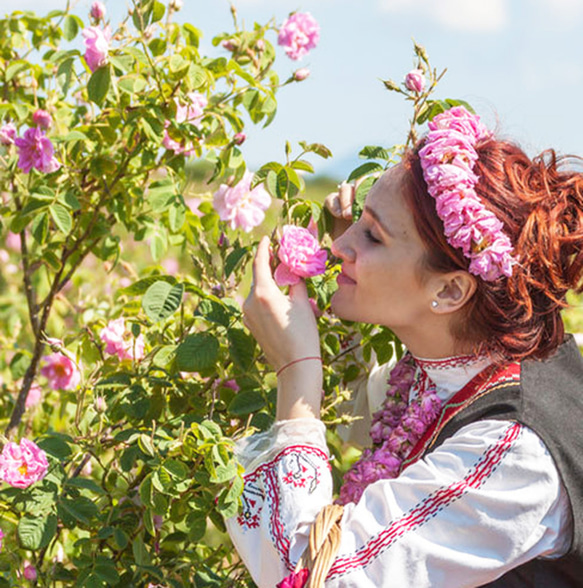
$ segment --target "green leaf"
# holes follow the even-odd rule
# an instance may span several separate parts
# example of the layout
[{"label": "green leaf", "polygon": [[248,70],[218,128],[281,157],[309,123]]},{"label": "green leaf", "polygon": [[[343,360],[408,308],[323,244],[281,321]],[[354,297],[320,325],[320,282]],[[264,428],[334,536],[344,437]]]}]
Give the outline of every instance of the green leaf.
[{"label": "green leaf", "polygon": [[41,549],[47,546],[56,533],[57,527],[57,516],[54,514],[50,514],[46,517],[35,517],[29,514],[24,514],[20,519],[18,525],[18,537],[23,548],[33,550]]},{"label": "green leaf", "polygon": [[68,443],[60,437],[54,436],[47,436],[38,441],[38,446],[46,452],[60,460],[64,460],[71,455],[72,451]]},{"label": "green leaf", "polygon": [[369,176],[361,183],[357,186],[355,193],[355,198],[352,207],[353,218],[355,222],[360,216],[364,207],[364,203],[367,195],[371,188],[378,179],[373,176]]},{"label": "green leaf", "polygon": [[62,513],[78,522],[88,526],[91,525],[91,520],[99,513],[97,506],[88,498],[84,496],[79,496],[74,499],[61,498],[58,505]]},{"label": "green leaf", "polygon": [[119,583],[120,577],[117,571],[113,562],[107,563],[101,562],[103,563],[97,563],[94,568],[94,574],[98,576],[99,579],[106,583],[107,586],[113,586]]},{"label": "green leaf", "polygon": [[308,162],[304,160],[299,160],[291,162],[291,167],[297,170],[305,171],[310,173],[314,173],[314,169],[312,165]]},{"label": "green leaf", "polygon": [[377,172],[381,172],[385,169],[383,166],[375,162],[366,162],[358,167],[354,170],[350,174],[347,181],[349,182],[363,176],[372,174]]},{"label": "green leaf", "polygon": [[156,0],[153,5],[152,18],[152,23],[160,21],[163,17],[165,13],[165,5],[160,2]]},{"label": "green leaf", "polygon": [[162,463],[162,467],[169,472],[172,477],[179,481],[186,479],[189,474],[189,470],[186,465],[179,461],[174,459],[168,459]]},{"label": "green leaf", "polygon": [[52,218],[59,230],[66,235],[68,235],[72,228],[73,224],[72,216],[66,208],[62,204],[56,203],[51,205],[49,209]]},{"label": "green leaf", "polygon": [[287,170],[283,167],[277,175],[276,180],[276,186],[275,188],[276,192],[276,196],[281,199],[284,199],[287,193],[289,184],[289,180]]},{"label": "green leaf", "polygon": [[22,378],[28,369],[30,365],[31,361],[31,355],[27,352],[17,351],[10,362],[10,370],[13,380],[18,380]]},{"label": "green leaf", "polygon": [[380,146],[365,146],[359,153],[360,157],[368,159],[375,159],[390,160],[390,153],[384,148]]},{"label": "green leaf", "polygon": [[199,542],[204,536],[206,532],[207,523],[206,518],[206,512],[194,510],[186,518],[186,528],[187,526],[189,540],[193,543]]},{"label": "green leaf", "polygon": [[176,284],[177,280],[172,276],[157,275],[155,276],[149,276],[141,279],[126,287],[119,290],[120,294],[128,295],[132,296],[144,294],[151,285],[159,281],[164,281],[170,284]]},{"label": "green leaf", "polygon": [[76,17],[71,15],[67,15],[63,22],[63,35],[66,41],[72,41],[77,35],[79,30],[79,26]]},{"label": "green leaf", "polygon": [[229,345],[229,352],[235,363],[237,365],[244,371],[249,370],[252,366],[255,354],[255,339],[242,330],[233,328],[234,329],[229,329],[227,334]]},{"label": "green leaf", "polygon": [[154,322],[158,322],[167,318],[173,314],[180,306],[184,290],[184,285],[180,283],[172,285],[165,281],[157,281],[149,287],[142,299],[142,306],[147,316]]},{"label": "green leaf", "polygon": [[156,457],[156,449],[152,440],[151,437],[145,434],[141,434],[138,439],[138,445],[142,452],[152,457]]},{"label": "green leaf", "polygon": [[111,84],[111,71],[109,66],[105,66],[98,69],[92,74],[87,87],[89,99],[99,106],[102,106]]},{"label": "green leaf", "polygon": [[265,400],[259,391],[242,391],[235,396],[229,405],[228,410],[232,415],[243,416],[255,412],[263,408],[266,404]]},{"label": "green leaf", "polygon": [[132,550],[137,566],[146,566],[150,564],[150,555],[140,535],[132,542]]},{"label": "green leaf", "polygon": [[88,478],[81,478],[77,477],[66,480],[65,485],[80,489],[88,490],[96,494],[103,495],[107,492],[93,480]]},{"label": "green leaf", "polygon": [[214,367],[218,358],[219,344],[216,338],[209,333],[204,332],[192,334],[186,337],[184,341],[178,346],[176,358],[177,367],[178,371],[193,372],[197,372]]},{"label": "green leaf", "polygon": [[230,252],[225,261],[224,270],[225,274],[225,278],[229,278],[232,272],[236,270],[241,264],[244,259],[248,256],[250,249],[249,247],[240,247]]}]

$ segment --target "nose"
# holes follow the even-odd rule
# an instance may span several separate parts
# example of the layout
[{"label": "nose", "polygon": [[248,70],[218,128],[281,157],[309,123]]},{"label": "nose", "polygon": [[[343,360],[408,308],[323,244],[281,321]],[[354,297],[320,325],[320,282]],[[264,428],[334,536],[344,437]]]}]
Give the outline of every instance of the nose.
[{"label": "nose", "polygon": [[334,240],[331,246],[331,251],[333,255],[339,258],[343,261],[350,262],[354,262],[355,258],[355,251],[352,244],[352,237],[354,225],[351,225],[345,232]]}]

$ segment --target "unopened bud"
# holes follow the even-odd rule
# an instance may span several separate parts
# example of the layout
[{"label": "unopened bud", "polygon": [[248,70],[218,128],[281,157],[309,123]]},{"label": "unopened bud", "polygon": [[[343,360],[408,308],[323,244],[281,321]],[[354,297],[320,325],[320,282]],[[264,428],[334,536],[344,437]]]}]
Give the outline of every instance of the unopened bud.
[{"label": "unopened bud", "polygon": [[225,49],[232,52],[236,50],[237,48],[236,44],[231,40],[230,39],[226,39],[221,42],[221,46]]},{"label": "unopened bud", "polygon": [[145,28],[143,32],[143,36],[145,40],[149,40],[153,37],[154,33],[154,27],[151,25],[149,25],[149,26]]},{"label": "unopened bud", "polygon": [[256,43],[255,48],[256,46],[257,51],[264,51],[265,47],[265,42],[263,39],[259,39]]},{"label": "unopened bud", "polygon": [[183,0],[171,0],[169,4],[169,10],[174,11],[178,11],[182,9],[183,7]]},{"label": "unopened bud", "polygon": [[103,396],[100,395],[95,398],[94,403],[95,410],[99,413],[102,413],[106,411],[107,405],[105,400]]},{"label": "unopened bud", "polygon": [[383,83],[388,90],[393,91],[397,91],[400,89],[398,85],[394,81],[390,80],[383,80]]},{"label": "unopened bud", "polygon": [[212,294],[218,298],[220,298],[224,297],[224,288],[221,284],[217,284],[213,286],[211,290]]},{"label": "unopened bud", "polygon": [[94,20],[99,21],[104,18],[106,13],[106,9],[102,2],[96,1],[92,5],[90,11],[90,15]]},{"label": "unopened bud", "polygon": [[307,68],[301,68],[297,70],[296,70],[293,75],[294,80],[299,82],[305,80],[310,74],[310,70]]},{"label": "unopened bud", "polygon": [[33,122],[39,127],[46,129],[50,128],[52,124],[52,118],[50,114],[45,110],[41,109],[37,109],[33,115]]},{"label": "unopened bud", "polygon": [[423,92],[426,82],[425,77],[421,69],[414,69],[407,74],[405,78],[405,85],[408,90],[412,92],[419,93]]},{"label": "unopened bud", "polygon": [[424,60],[424,61],[428,61],[428,56],[425,49],[422,45],[415,43],[414,46],[414,50],[417,56]]},{"label": "unopened bud", "polygon": [[234,134],[233,140],[236,145],[241,145],[245,142],[246,138],[246,134],[242,132],[241,132]]}]

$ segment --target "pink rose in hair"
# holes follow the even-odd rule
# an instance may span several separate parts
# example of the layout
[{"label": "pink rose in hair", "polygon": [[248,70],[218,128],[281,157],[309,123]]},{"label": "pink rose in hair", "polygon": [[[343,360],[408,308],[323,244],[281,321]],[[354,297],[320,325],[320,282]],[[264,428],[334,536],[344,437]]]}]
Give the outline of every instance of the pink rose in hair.
[{"label": "pink rose in hair", "polygon": [[456,131],[446,130],[440,130],[431,132],[431,140],[426,142],[424,146],[419,152],[422,164],[424,170],[432,166],[444,163],[453,164],[458,166],[471,172],[478,157],[473,145],[473,141],[468,137]]},{"label": "pink rose in hair", "polygon": [[8,146],[14,143],[16,137],[17,131],[16,126],[12,123],[7,123],[0,128],[0,143],[3,145]]},{"label": "pink rose in hair", "polygon": [[122,317],[110,321],[107,326],[102,329],[100,333],[100,338],[106,345],[105,352],[111,355],[117,355],[120,360],[130,359],[139,360],[143,358],[145,346],[143,336],[141,334],[135,339],[131,332],[126,329],[124,318]]},{"label": "pink rose in hair", "polygon": [[418,69],[414,69],[407,74],[405,78],[405,84],[406,88],[412,92],[419,93],[423,92],[426,82],[425,77],[422,70]]},{"label": "pink rose in hair", "polygon": [[81,379],[80,371],[75,362],[65,355],[61,353],[53,353],[44,357],[44,364],[40,371],[41,374],[47,378],[49,386],[55,390],[75,390],[80,383]]},{"label": "pink rose in hair", "polygon": [[461,106],[456,106],[434,117],[428,124],[429,129],[432,131],[443,129],[449,129],[457,131],[472,138],[474,142],[488,137],[492,134],[480,120],[478,116],[472,114],[465,108]]},{"label": "pink rose in hair", "polygon": [[265,212],[271,204],[271,198],[261,183],[251,190],[251,183],[253,176],[252,172],[246,171],[242,178],[235,186],[221,185],[214,196],[213,205],[221,220],[229,222],[232,229],[241,228],[248,233],[254,227],[259,225],[265,219]]},{"label": "pink rose in hair", "polygon": [[297,284],[301,279],[321,274],[325,271],[327,255],[326,251],[320,247],[318,240],[314,237],[308,229],[292,225],[287,225],[282,228],[283,232],[279,245],[278,256],[281,262],[275,270],[274,278],[277,284],[281,286]]},{"label": "pink rose in hair", "polygon": [[276,588],[303,588],[307,582],[310,573],[307,568],[303,568],[298,572],[293,572],[276,585]]},{"label": "pink rose in hair", "polygon": [[51,115],[45,110],[41,109],[37,109],[33,114],[33,121],[39,128],[47,129],[51,126],[53,121]]},{"label": "pink rose in hair", "polygon": [[473,188],[477,181],[477,177],[471,170],[448,164],[434,165],[427,168],[424,172],[424,176],[428,186],[428,191],[431,196],[436,197],[444,191],[459,189]]},{"label": "pink rose in hair", "polygon": [[111,32],[109,27],[102,29],[98,27],[92,26],[82,30],[86,51],[84,55],[86,63],[92,72],[93,72],[107,64],[110,45]]},{"label": "pink rose in hair", "polygon": [[41,449],[32,441],[22,437],[19,445],[13,442],[8,442],[4,447],[0,456],[0,478],[11,486],[19,488],[26,488],[44,478],[48,469],[48,463],[45,452]]},{"label": "pink rose in hair", "polygon": [[54,156],[54,148],[51,142],[39,127],[26,129],[23,137],[14,139],[19,151],[19,157],[18,166],[24,173],[28,173],[34,168],[44,173],[50,173],[60,168],[60,164]]},{"label": "pink rose in hair", "polygon": [[319,40],[319,34],[320,28],[317,22],[310,13],[295,13],[285,20],[279,31],[278,40],[278,44],[284,48],[287,55],[294,60],[298,60],[307,54],[311,49],[315,48]]}]

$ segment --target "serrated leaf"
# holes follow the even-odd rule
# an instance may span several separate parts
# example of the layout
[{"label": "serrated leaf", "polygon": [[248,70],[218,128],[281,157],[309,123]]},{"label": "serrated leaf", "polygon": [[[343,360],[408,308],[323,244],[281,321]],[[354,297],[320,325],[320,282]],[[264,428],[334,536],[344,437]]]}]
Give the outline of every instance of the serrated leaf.
[{"label": "serrated leaf", "polygon": [[20,519],[18,525],[18,537],[23,548],[33,550],[41,549],[47,546],[56,533],[57,527],[57,515],[51,514],[46,517],[35,517],[29,514],[24,514]]},{"label": "serrated leaf", "polygon": [[378,172],[382,172],[384,169],[384,167],[378,163],[374,162],[366,162],[358,167],[354,170],[350,174],[347,181],[349,182],[359,178],[363,176],[372,174]]},{"label": "serrated leaf", "polygon": [[60,460],[63,460],[70,456],[72,451],[68,443],[64,439],[54,436],[44,437],[37,442],[37,445],[47,453],[55,457]]},{"label": "serrated leaf", "polygon": [[225,261],[224,270],[225,274],[225,278],[228,278],[231,274],[236,269],[240,266],[242,262],[249,253],[250,249],[249,247],[240,247],[230,252]]},{"label": "serrated leaf", "polygon": [[255,339],[242,330],[243,329],[229,329],[227,334],[229,345],[229,352],[235,363],[238,366],[244,371],[249,370],[253,363],[255,352]]},{"label": "serrated leaf", "polygon": [[243,416],[251,413],[256,412],[264,407],[266,403],[261,393],[254,391],[242,391],[235,396],[229,405],[228,409],[229,413],[238,416]]},{"label": "serrated leaf", "polygon": [[155,276],[150,276],[141,279],[126,287],[119,290],[119,294],[131,295],[131,296],[144,294],[151,285],[159,281],[164,281],[172,285],[178,281],[173,276],[163,275],[157,275]]},{"label": "serrated leaf", "polygon": [[195,372],[199,372],[214,367],[218,358],[219,344],[216,338],[209,333],[202,333],[190,334],[178,347],[176,357],[176,363],[178,371]]},{"label": "serrated leaf", "polygon": [[82,524],[89,525],[91,524],[91,520],[98,514],[98,507],[88,498],[83,496],[79,496],[74,499],[61,498],[57,505],[71,517]]},{"label": "serrated leaf", "polygon": [[138,445],[141,450],[147,455],[152,456],[150,457],[155,457],[156,451],[154,444],[150,436],[145,434],[141,434],[138,439]]},{"label": "serrated leaf", "polygon": [[365,200],[368,193],[376,181],[378,179],[372,176],[369,176],[362,182],[358,185],[355,192],[355,196],[352,207],[352,212],[354,221],[358,220],[361,216],[364,205]]},{"label": "serrated leaf", "polygon": [[186,518],[186,528],[187,526],[189,540],[194,543],[199,542],[205,535],[207,526],[206,515],[203,511],[192,511]]},{"label": "serrated leaf", "polygon": [[62,204],[56,203],[51,205],[49,209],[52,218],[58,228],[63,234],[68,235],[72,228],[73,224],[72,216],[66,208]]},{"label": "serrated leaf", "polygon": [[180,306],[184,290],[184,285],[180,283],[172,285],[165,281],[157,281],[148,288],[142,299],[142,306],[147,316],[154,322],[158,322],[167,318],[173,314]]},{"label": "serrated leaf", "polygon": [[90,100],[99,106],[102,106],[111,84],[111,72],[110,67],[106,65],[94,71],[88,83],[87,89],[88,91],[88,96]]}]

